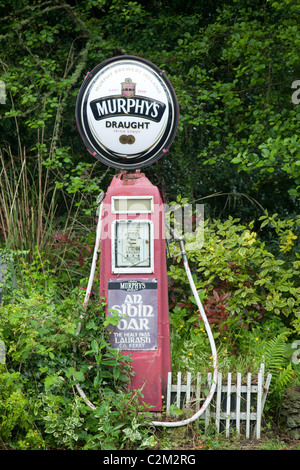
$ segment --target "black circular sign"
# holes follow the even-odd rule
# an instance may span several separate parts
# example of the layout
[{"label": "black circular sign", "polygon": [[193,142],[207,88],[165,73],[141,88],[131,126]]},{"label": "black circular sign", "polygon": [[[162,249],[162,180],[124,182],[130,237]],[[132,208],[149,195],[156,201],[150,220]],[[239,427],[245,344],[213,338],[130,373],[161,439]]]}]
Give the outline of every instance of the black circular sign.
[{"label": "black circular sign", "polygon": [[96,66],[92,71],[88,73],[79,91],[76,104],[76,120],[78,129],[82,139],[88,151],[103,163],[111,167],[122,169],[137,169],[145,167],[155,162],[167,152],[176,134],[179,116],[179,108],[175,92],[170,82],[159,68],[145,59],[133,56],[121,56],[109,59]]}]

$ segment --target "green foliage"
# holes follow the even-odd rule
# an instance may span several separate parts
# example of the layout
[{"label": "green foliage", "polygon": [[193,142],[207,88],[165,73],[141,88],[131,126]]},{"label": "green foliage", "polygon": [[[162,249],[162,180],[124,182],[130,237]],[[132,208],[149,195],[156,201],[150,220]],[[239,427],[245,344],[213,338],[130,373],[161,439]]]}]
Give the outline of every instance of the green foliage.
[{"label": "green foliage", "polygon": [[29,430],[26,434],[25,438],[18,441],[17,448],[19,450],[45,450],[46,448],[45,442],[38,432],[39,431],[33,430]]},{"label": "green foliage", "polygon": [[53,228],[53,220],[55,215],[56,197],[56,192],[53,183],[49,182],[49,174],[42,171],[42,161],[39,157],[34,165],[29,163],[24,152],[15,159],[10,150],[4,154],[0,149],[1,176],[0,181],[0,233],[3,238],[7,248],[15,250],[33,250],[35,246],[43,250],[48,242],[49,234]]},{"label": "green foliage", "polygon": [[39,421],[43,421],[45,433],[49,435],[48,444],[51,443],[56,446],[73,450],[76,448],[77,442],[80,436],[80,429],[84,423],[84,419],[81,415],[80,410],[79,401],[76,397],[73,402],[70,399],[68,402],[61,397],[48,392],[47,394],[40,395],[39,400],[34,409],[34,414],[40,416]]},{"label": "green foliage", "polygon": [[[223,222],[219,220],[206,220],[205,225],[203,246],[196,243],[202,238],[196,232],[186,235],[186,248],[193,277],[201,299],[217,345],[219,367],[223,372],[235,369],[257,371],[262,360],[266,356],[266,365],[273,374],[274,396],[281,393],[284,387],[295,375],[288,352],[287,341],[297,337],[298,332],[296,319],[299,308],[299,265],[297,249],[298,240],[299,220],[280,220],[275,214],[273,218],[265,214],[261,219],[261,225],[254,232],[254,221],[247,226],[231,218]],[[169,268],[170,286],[170,305],[172,309],[170,315],[173,363],[176,370],[212,370],[212,361],[209,342],[195,300],[191,296],[181,257],[176,256]],[[267,229],[273,232],[269,243],[261,240],[270,238]],[[181,255],[178,247],[174,254]]]},{"label": "green foliage", "polygon": [[[156,444],[156,439],[151,433],[146,431],[147,422],[150,417],[150,413],[145,413],[143,405],[139,405],[137,401],[138,397],[138,393],[131,396],[127,394],[112,395],[111,391],[106,391],[103,401],[95,413],[97,420],[95,427],[95,432],[91,435],[84,448],[93,450],[102,449],[100,450],[137,449],[153,448]],[[114,423],[113,427],[110,423]]]},{"label": "green foliage", "polygon": [[[0,366],[0,435],[2,448],[29,449],[77,449],[130,448],[152,446],[156,443],[146,425],[148,418],[145,406],[138,404],[139,392],[125,391],[131,375],[130,358],[122,355],[109,347],[107,324],[104,318],[104,305],[99,301],[91,301],[83,313],[83,303],[84,291],[79,288],[69,291],[63,290],[53,272],[47,268],[46,262],[41,266],[37,263],[24,270],[23,275],[19,280],[19,287],[12,290],[1,307],[0,328],[0,339],[6,346],[6,363]],[[92,411],[83,400],[74,392],[77,382],[86,390],[90,400],[95,404],[96,410]],[[78,322],[82,321],[82,326],[78,335]],[[84,320],[80,319],[84,312]]]},{"label": "green foliage", "polygon": [[19,379],[20,374],[16,372],[12,373],[3,372],[2,368],[0,376],[0,433],[2,442],[7,442],[11,439],[13,432],[17,433],[22,429],[28,429],[30,425],[30,416],[28,410],[29,409],[28,400],[24,394]]},{"label": "green foliage", "polygon": [[[90,231],[84,224],[84,219],[91,223],[91,215],[95,213],[96,203],[90,203],[90,197],[100,192],[93,173],[95,166],[80,164],[71,171],[72,176],[65,174],[63,182],[57,173],[58,180],[53,181],[53,173],[56,169],[54,163],[51,167],[46,165],[42,155],[38,154],[35,163],[24,154],[15,157],[10,151],[2,152],[0,148],[0,162],[1,166],[0,175],[0,236],[7,249],[20,252],[32,263],[35,251],[45,253],[49,257],[59,257],[61,265],[66,265],[79,257],[78,250],[78,238],[84,233],[85,239],[90,236]],[[75,250],[66,250],[67,244],[73,236],[77,239]],[[62,250],[52,250],[53,246],[60,247],[56,240],[60,240],[60,245],[65,242]],[[80,209],[82,213],[82,220],[78,222],[77,215]],[[9,157],[8,162],[5,155]]]},{"label": "green foliage", "polygon": [[[112,174],[110,169],[102,168],[84,148],[74,121],[74,109],[79,88],[87,72],[109,57],[127,53],[144,57],[163,69],[175,88],[181,113],[177,136],[167,155],[154,166],[146,169],[147,176],[164,191],[168,202],[182,193],[185,202],[204,200],[206,217],[204,244],[200,245],[201,236],[187,236],[187,249],[192,272],[217,343],[220,368],[225,372],[235,368],[255,371],[264,355],[267,367],[274,373],[272,400],[277,401],[297,369],[291,363],[287,343],[299,337],[299,242],[300,220],[298,216],[300,178],[298,125],[300,108],[292,100],[292,84],[299,74],[299,5],[294,0],[266,1],[231,0],[210,2],[185,0],[148,1],[99,0],[52,2],[20,0],[0,3],[1,27],[0,79],[6,84],[6,102],[0,104],[0,231],[1,259],[7,263],[3,304],[0,308],[0,340],[6,344],[6,365],[0,365],[0,444],[2,448],[29,449],[59,448],[70,449],[148,448],[155,445],[155,439],[146,426],[147,420],[136,394],[123,393],[131,375],[130,360],[110,349],[106,333],[107,321],[103,319],[103,304],[95,298],[89,305],[78,337],[77,327],[82,310],[83,286],[88,272],[94,240],[94,209],[100,185],[106,187]],[[169,267],[173,369],[211,370],[210,346],[179,255]],[[89,397],[97,406],[95,413],[74,393],[76,382],[89,391]]]},{"label": "green foliage", "polygon": [[282,395],[286,387],[290,385],[295,375],[292,366],[292,362],[287,360],[287,338],[285,333],[281,333],[274,338],[269,340],[265,347],[265,353],[266,367],[268,371],[272,374],[272,382],[271,391],[275,397],[275,400],[281,401]]},{"label": "green foliage", "polygon": [[[212,324],[220,320],[225,320],[233,325],[237,322],[247,327],[260,321],[266,317],[270,318],[274,314],[283,318],[291,316],[296,312],[299,304],[299,288],[297,275],[299,267],[297,259],[289,259],[290,251],[286,249],[290,244],[289,230],[280,235],[279,246],[282,253],[274,255],[253,229],[254,222],[250,223],[248,227],[239,223],[239,221],[229,218],[226,222],[206,220],[205,225],[205,238],[203,248],[197,249],[194,244],[195,238],[186,244],[193,272],[197,277],[197,287],[205,298],[204,305],[212,308],[208,313],[208,317]],[[169,275],[176,280],[181,280],[183,276],[183,267],[179,257],[177,262],[170,266]]]},{"label": "green foliage", "polygon": [[[294,0],[261,3],[242,0],[226,2],[161,2],[85,1],[56,3],[52,5],[39,1],[33,3],[23,0],[0,7],[2,15],[0,78],[6,85],[6,103],[0,106],[0,123],[3,137],[0,146],[11,150],[13,155],[25,154],[32,160],[42,155],[43,163],[54,172],[53,179],[74,195],[80,189],[93,194],[98,181],[112,174],[99,166],[93,176],[89,176],[90,166],[96,163],[84,148],[74,124],[74,110],[77,93],[87,71],[107,58],[125,53],[145,57],[166,71],[178,96],[181,113],[178,134],[168,156],[147,170],[151,178],[167,191],[169,200],[175,199],[179,191],[192,200],[208,195],[223,192],[223,197],[209,199],[210,212],[217,214],[222,210],[247,217],[253,214],[253,207],[239,194],[246,193],[270,211],[275,204],[280,215],[293,214],[298,210],[299,182],[299,144],[298,133],[299,107],[292,102],[292,84],[298,77],[299,37],[299,7]],[[225,204],[228,196],[237,204]]]}]

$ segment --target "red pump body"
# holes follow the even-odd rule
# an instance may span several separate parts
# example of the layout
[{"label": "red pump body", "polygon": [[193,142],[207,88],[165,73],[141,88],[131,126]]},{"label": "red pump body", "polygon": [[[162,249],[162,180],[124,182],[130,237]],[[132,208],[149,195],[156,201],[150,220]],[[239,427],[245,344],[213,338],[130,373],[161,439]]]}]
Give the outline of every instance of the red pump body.
[{"label": "red pump body", "polygon": [[130,388],[142,390],[142,401],[151,406],[151,411],[161,411],[163,400],[167,386],[167,375],[171,369],[168,296],[164,216],[164,205],[159,190],[143,174],[137,171],[131,174],[121,173],[114,177],[107,191],[102,208],[101,256],[100,267],[100,296],[106,299],[107,308],[106,315],[112,315],[111,311],[118,312],[119,320],[118,326],[110,326],[110,340],[112,347],[133,358],[131,364],[135,374],[131,381]]}]

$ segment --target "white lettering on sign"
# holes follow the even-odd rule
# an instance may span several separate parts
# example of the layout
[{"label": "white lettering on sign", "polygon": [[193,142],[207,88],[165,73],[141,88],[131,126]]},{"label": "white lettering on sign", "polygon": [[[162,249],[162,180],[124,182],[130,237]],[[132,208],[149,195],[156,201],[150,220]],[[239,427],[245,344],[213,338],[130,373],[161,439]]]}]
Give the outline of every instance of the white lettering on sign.
[{"label": "white lettering on sign", "polygon": [[105,124],[106,128],[113,128],[132,129],[148,129],[150,124],[151,123],[145,122],[134,122],[136,121],[130,122],[125,122],[119,121],[121,122],[113,121],[106,121]]},{"label": "white lettering on sign", "polygon": [[128,291],[132,291],[141,290],[145,289],[146,285],[144,282],[132,281],[130,282],[121,282],[120,284],[120,288]]},{"label": "white lettering on sign", "polygon": [[142,305],[142,296],[139,294],[135,294],[133,295],[127,294],[124,305],[115,305],[110,308],[114,308],[113,309],[118,311],[120,316],[136,317],[149,317],[153,316],[153,305]]},{"label": "white lettering on sign", "polygon": [[142,332],[136,333],[130,333],[128,332],[124,334],[120,333],[114,333],[114,340],[115,344],[120,345],[138,345],[139,348],[143,347],[146,343],[150,344],[150,335],[151,334]]},{"label": "white lettering on sign", "polygon": [[150,350],[157,349],[158,337],[157,287],[157,283],[148,281],[144,282],[119,280],[121,281],[113,281],[109,282],[108,298],[108,308],[117,312],[119,317],[118,325],[114,326],[110,325],[111,334],[110,339],[114,348],[125,350]]},{"label": "white lettering on sign", "polygon": [[119,323],[118,328],[121,330],[148,330],[150,329],[149,324],[149,320],[145,319],[146,318],[134,319],[136,318],[128,319],[122,318]]},{"label": "white lettering on sign", "polygon": [[137,97],[131,98],[122,97],[112,98],[105,97],[92,101],[90,104],[91,109],[96,120],[102,119],[113,116],[120,116],[127,115],[141,117],[145,117],[153,120],[159,123],[165,111],[166,105],[154,100],[144,98],[142,99]]},{"label": "white lettering on sign", "polygon": [[142,294],[127,294],[123,305],[115,305],[111,308],[119,312],[119,316],[123,317],[118,324],[118,328],[121,330],[150,330],[148,317],[153,317],[153,305],[143,305],[142,300]]}]

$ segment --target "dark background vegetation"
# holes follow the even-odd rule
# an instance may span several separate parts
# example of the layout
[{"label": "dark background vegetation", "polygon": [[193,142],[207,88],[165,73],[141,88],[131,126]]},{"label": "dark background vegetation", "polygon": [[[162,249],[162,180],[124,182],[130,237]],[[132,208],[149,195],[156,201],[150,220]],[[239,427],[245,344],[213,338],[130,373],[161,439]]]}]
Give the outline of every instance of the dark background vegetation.
[{"label": "dark background vegetation", "polygon": [[[292,85],[299,73],[298,4],[292,1],[253,1],[169,2],[79,1],[67,2],[57,1],[51,2],[1,2],[1,76],[7,87],[7,103],[0,108],[1,124],[1,147],[10,146],[15,156],[25,147],[28,159],[35,161],[38,143],[49,162],[54,161],[60,151],[71,158],[68,162],[63,160],[62,176],[76,167],[77,162],[94,162],[85,149],[77,131],[74,116],[76,96],[86,73],[107,58],[117,55],[128,54],[143,57],[165,70],[177,93],[181,114],[177,137],[167,157],[145,171],[150,179],[164,190],[168,201],[175,200],[179,193],[191,201],[216,193],[225,193],[206,202],[208,213],[215,216],[232,214],[246,219],[257,214],[258,206],[252,205],[242,194],[258,202],[262,207],[285,217],[298,214],[299,176],[300,167],[297,163],[299,107],[292,103]],[[109,184],[113,169],[106,174],[104,188]],[[100,163],[96,171],[101,174],[106,171]]]},{"label": "dark background vegetation", "polygon": [[[6,100],[0,106],[0,262],[7,267],[0,310],[0,338],[6,346],[6,364],[0,364],[0,447],[7,449],[82,449],[132,449],[173,447],[169,434],[152,434],[135,395],[121,393],[130,376],[130,369],[108,345],[102,305],[97,298],[97,285],[80,336],[76,334],[94,244],[96,196],[108,187],[115,170],[105,167],[87,152],[77,130],[75,119],[75,105],[78,92],[87,72],[106,59],[125,54],[143,57],[163,69],[174,87],[180,107],[180,120],[176,137],[167,155],[154,165],[144,170],[147,177],[164,192],[167,204],[205,203],[205,238],[203,248],[188,244],[191,268],[217,343],[222,371],[257,371],[263,356],[273,376],[267,410],[277,421],[284,387],[299,382],[299,367],[292,360],[293,344],[299,337],[299,230],[300,159],[299,154],[299,93],[291,86],[300,76],[299,2],[295,0],[236,0],[226,1],[164,0],[138,1],[108,0],[0,1],[0,79],[5,86]],[[169,261],[172,361],[174,370],[211,371],[209,345],[188,285],[180,257]],[[97,406],[97,412],[91,412],[74,390],[78,382],[86,386]],[[200,430],[192,428],[192,432],[199,446]]]}]

